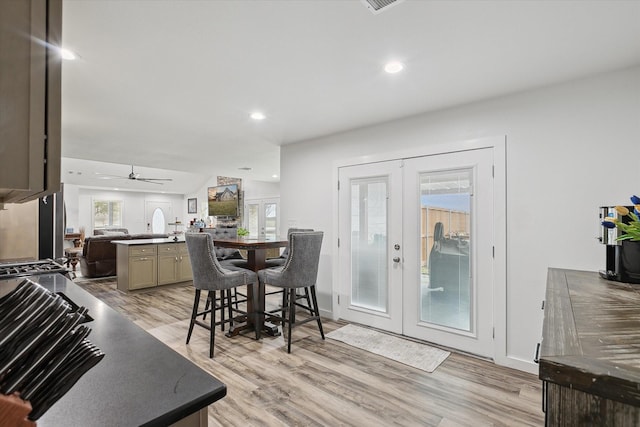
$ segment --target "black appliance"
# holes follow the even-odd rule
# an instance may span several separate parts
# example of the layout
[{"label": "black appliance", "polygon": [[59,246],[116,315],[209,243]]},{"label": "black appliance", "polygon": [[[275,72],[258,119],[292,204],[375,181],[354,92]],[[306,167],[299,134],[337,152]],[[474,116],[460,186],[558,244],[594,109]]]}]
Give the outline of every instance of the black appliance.
[{"label": "black appliance", "polygon": [[43,259],[51,258],[55,260],[64,256],[63,247],[63,243],[66,224],[64,201],[64,189],[62,183],[60,191],[50,195],[39,198],[38,219],[38,245],[39,251],[38,258]]},{"label": "black appliance", "polygon": [[[608,228],[601,226],[601,234],[598,239],[602,244],[606,245],[606,269],[599,271],[600,276],[608,280],[630,283],[640,283],[640,277],[637,272],[638,268],[635,257],[636,245],[626,241],[618,241],[619,231],[617,228]],[[600,207],[599,219],[601,223],[606,218],[614,218],[623,223],[627,223],[632,219],[628,216],[619,214],[613,206]],[[632,212],[635,206],[625,206]]]}]

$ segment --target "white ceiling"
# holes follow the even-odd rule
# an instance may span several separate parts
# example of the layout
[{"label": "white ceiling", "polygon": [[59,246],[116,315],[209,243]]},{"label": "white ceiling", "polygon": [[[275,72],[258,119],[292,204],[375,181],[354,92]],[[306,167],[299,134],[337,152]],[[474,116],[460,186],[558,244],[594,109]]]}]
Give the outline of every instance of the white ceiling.
[{"label": "white ceiling", "polygon": [[[137,1],[129,0],[63,1],[63,45],[77,53],[80,59],[63,63],[63,182],[104,187],[104,181],[89,180],[97,172],[127,176],[133,163],[143,176],[176,178],[179,182],[162,186],[165,191],[188,193],[198,188],[211,176],[221,175],[268,181],[279,181],[279,146],[377,123],[640,64],[640,1],[433,1],[407,0],[375,16],[358,0],[283,0]],[[405,71],[395,75],[385,74],[381,67],[391,58],[405,62]],[[131,187],[156,192],[158,185],[122,180],[121,188]],[[268,116],[262,123],[250,120],[249,113],[257,108]],[[179,176],[172,171],[189,172]]]}]

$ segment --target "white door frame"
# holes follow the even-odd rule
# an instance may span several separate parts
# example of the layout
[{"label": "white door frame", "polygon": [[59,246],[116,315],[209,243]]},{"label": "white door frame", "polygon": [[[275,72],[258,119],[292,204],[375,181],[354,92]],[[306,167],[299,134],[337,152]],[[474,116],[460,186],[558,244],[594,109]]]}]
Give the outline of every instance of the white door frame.
[{"label": "white door frame", "polygon": [[[410,157],[417,157],[483,148],[493,148],[494,162],[494,198],[493,239],[495,247],[493,278],[493,315],[495,332],[494,339],[494,360],[496,364],[523,369],[515,360],[507,358],[507,346],[506,342],[507,332],[506,316],[507,312],[507,298],[506,275],[507,264],[506,181],[506,136],[501,136],[429,145],[414,149],[363,156],[335,161],[333,165],[333,182],[338,183],[338,172],[340,167],[392,160]],[[339,234],[339,194],[336,183],[332,197],[332,231],[337,240],[332,243],[332,257],[334,261],[332,269],[332,306],[337,308],[332,310],[333,317],[336,321],[340,311],[338,307],[340,260],[338,255],[337,238]]]}]

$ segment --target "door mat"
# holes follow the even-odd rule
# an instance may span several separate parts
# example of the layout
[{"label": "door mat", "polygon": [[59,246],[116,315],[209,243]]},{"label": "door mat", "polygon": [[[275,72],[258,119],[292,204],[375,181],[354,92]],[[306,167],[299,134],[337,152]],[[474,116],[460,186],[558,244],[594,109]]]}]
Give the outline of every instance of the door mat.
[{"label": "door mat", "polygon": [[432,372],[451,354],[449,352],[416,342],[373,330],[349,324],[345,326],[327,334],[327,337],[367,351],[428,372]]}]

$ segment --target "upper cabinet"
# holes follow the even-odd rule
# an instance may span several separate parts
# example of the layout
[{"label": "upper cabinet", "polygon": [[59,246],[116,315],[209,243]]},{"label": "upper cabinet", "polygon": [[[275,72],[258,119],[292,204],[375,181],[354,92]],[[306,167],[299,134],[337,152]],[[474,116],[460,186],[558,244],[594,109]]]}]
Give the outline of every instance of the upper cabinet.
[{"label": "upper cabinet", "polygon": [[59,191],[60,187],[61,132],[61,58],[59,50],[61,46],[62,0],[0,0],[0,208],[3,203],[20,203]]}]

